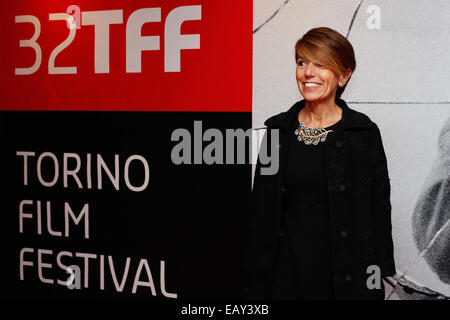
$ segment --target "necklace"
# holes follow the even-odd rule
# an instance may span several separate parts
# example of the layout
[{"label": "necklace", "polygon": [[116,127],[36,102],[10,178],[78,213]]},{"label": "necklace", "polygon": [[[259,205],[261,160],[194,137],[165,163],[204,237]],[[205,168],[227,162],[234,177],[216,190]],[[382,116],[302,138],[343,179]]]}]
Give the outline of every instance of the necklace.
[{"label": "necklace", "polygon": [[328,133],[333,132],[333,130],[328,130],[322,129],[319,125],[319,127],[315,129],[313,128],[306,128],[303,122],[300,122],[299,126],[298,127],[295,131],[295,135],[297,136],[298,141],[302,141],[307,145],[312,145],[310,144],[316,145],[320,142],[325,142]]}]

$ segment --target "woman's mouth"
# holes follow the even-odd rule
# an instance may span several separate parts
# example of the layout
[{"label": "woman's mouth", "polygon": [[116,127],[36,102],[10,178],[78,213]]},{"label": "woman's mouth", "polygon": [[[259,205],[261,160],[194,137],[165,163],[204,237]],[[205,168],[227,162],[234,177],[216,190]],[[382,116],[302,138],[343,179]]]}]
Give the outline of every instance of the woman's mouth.
[{"label": "woman's mouth", "polygon": [[317,87],[321,85],[322,84],[311,82],[308,82],[304,83],[304,86],[307,87]]},{"label": "woman's mouth", "polygon": [[321,84],[320,83],[312,82],[303,82],[303,86],[306,88],[310,89],[314,89],[321,86]]}]

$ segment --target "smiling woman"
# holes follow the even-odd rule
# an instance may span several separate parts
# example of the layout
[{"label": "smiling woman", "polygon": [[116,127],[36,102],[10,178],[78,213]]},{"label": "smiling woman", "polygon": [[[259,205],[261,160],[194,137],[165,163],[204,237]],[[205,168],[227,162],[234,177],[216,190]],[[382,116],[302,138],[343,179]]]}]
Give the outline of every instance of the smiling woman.
[{"label": "smiling woman", "polygon": [[355,71],[356,65],[355,56],[353,48],[349,41],[340,34],[333,30],[328,28],[317,28],[311,30],[298,40],[295,46],[295,58],[298,65],[300,60],[308,60],[314,62],[318,67],[328,69],[337,75],[343,73],[350,72],[346,81],[340,83],[341,89],[337,91],[336,98],[340,98],[345,88],[346,82],[350,79],[351,73]]},{"label": "smiling woman", "polygon": [[[335,104],[335,100],[340,98],[356,67],[355,57],[352,45],[342,35],[327,28],[317,28],[311,30],[298,40],[295,46],[295,57],[297,65],[296,76],[299,91],[307,102],[307,108],[299,113],[299,118],[305,118],[304,123],[312,127],[316,127],[320,125],[321,119],[325,120],[321,127],[330,125],[338,121],[342,116],[342,110]],[[308,112],[314,108],[315,112]]]},{"label": "smiling woman", "polygon": [[254,180],[252,204],[253,221],[248,264],[249,278],[248,297],[262,299],[384,299],[384,290],[381,278],[395,274],[391,228],[390,184],[386,158],[378,126],[365,115],[349,108],[344,100],[340,98],[356,66],[353,48],[349,41],[336,31],[325,27],[309,30],[295,45],[296,79],[299,91],[304,99],[295,103],[287,112],[283,112],[270,118],[265,122],[267,126],[266,139],[275,131],[279,132],[279,170],[272,176],[261,174],[262,160],[257,163]]}]

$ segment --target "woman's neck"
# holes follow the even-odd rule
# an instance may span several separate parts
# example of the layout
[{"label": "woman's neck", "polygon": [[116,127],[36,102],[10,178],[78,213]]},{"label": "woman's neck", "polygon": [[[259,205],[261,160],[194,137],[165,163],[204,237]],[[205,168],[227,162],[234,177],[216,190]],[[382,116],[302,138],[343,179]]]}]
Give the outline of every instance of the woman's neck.
[{"label": "woman's neck", "polygon": [[319,125],[325,126],[330,123],[334,123],[340,120],[342,113],[342,109],[338,106],[336,104],[334,100],[330,100],[326,102],[321,101],[317,102],[305,101],[305,107],[300,111],[298,115],[299,121],[303,121],[304,123],[314,127],[321,126]]}]

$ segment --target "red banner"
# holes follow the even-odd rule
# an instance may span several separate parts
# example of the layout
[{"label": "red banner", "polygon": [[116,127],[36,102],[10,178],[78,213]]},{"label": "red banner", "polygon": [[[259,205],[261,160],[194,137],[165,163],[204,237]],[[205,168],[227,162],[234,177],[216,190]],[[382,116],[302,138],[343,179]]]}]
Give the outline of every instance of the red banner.
[{"label": "red banner", "polygon": [[252,1],[235,0],[230,1],[190,0],[150,1],[140,0],[123,2],[119,0],[97,1],[10,1],[1,3],[1,27],[4,39],[0,53],[2,64],[0,75],[2,89],[0,110],[106,110],[191,111],[251,111],[252,75]]}]

